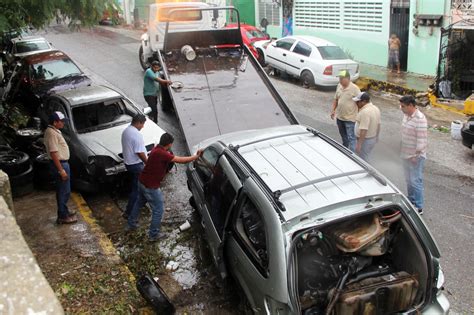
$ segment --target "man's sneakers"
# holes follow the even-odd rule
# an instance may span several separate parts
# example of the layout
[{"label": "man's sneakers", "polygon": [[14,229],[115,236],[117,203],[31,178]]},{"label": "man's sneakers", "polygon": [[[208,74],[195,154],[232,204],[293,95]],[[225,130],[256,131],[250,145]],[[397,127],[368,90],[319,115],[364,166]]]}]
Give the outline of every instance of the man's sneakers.
[{"label": "man's sneakers", "polygon": [[71,215],[70,215],[65,218],[58,218],[56,221],[56,222],[58,225],[65,224],[72,224],[77,222],[78,220],[75,214]]},{"label": "man's sneakers", "polygon": [[149,242],[153,243],[167,238],[169,234],[161,232],[155,237],[151,237],[149,238]]}]

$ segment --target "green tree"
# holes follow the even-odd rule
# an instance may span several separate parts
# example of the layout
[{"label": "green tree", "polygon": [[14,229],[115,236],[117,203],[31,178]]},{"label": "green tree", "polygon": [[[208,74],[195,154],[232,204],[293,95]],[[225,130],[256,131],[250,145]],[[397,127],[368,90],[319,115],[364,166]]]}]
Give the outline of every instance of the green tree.
[{"label": "green tree", "polygon": [[75,21],[80,21],[81,25],[92,25],[97,23],[105,10],[112,11],[116,6],[114,0],[0,0],[0,31],[18,28],[30,25],[36,28],[40,28],[48,24],[59,13],[64,16],[70,18],[72,25],[76,25]]}]

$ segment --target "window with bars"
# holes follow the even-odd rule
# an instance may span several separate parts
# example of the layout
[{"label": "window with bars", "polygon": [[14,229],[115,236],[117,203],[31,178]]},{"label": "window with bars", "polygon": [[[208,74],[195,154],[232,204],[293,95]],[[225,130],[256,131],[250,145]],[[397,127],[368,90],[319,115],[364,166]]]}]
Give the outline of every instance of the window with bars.
[{"label": "window with bars", "polygon": [[278,26],[280,26],[280,8],[278,4],[274,1],[270,0],[259,0],[258,4],[258,8],[259,22],[265,17],[268,21],[269,25]]},{"label": "window with bars", "polygon": [[294,16],[295,26],[329,29],[354,30],[372,32],[382,32],[383,2],[379,0],[375,1],[335,0],[317,1],[311,0],[296,0]]}]

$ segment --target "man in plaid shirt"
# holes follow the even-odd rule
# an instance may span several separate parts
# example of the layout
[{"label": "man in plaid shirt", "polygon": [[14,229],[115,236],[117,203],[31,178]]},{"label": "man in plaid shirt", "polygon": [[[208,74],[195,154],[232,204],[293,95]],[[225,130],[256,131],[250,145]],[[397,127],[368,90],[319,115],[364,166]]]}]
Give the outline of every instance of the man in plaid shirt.
[{"label": "man in plaid shirt", "polygon": [[427,144],[427,131],[428,125],[425,115],[417,109],[414,96],[403,96],[400,100],[400,105],[401,109],[404,114],[401,131],[401,151],[400,155],[402,159],[407,186],[408,197],[412,204],[417,208],[419,213],[422,214],[424,205],[423,192],[423,170],[426,158]]}]

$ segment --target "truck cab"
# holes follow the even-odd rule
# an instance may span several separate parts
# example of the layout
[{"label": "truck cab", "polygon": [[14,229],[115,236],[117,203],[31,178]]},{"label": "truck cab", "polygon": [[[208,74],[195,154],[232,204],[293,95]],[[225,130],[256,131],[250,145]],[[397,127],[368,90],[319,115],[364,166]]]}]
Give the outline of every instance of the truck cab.
[{"label": "truck cab", "polygon": [[176,9],[185,9],[208,8],[209,4],[198,2],[171,2],[167,3],[159,3],[150,5],[147,31],[141,37],[141,45],[139,51],[139,57],[140,63],[143,69],[147,69],[153,60],[158,60],[157,53],[163,49],[167,22],[171,22],[169,32],[177,31],[181,32],[185,31],[209,29],[213,24],[212,13],[209,11],[197,11],[193,10],[187,11],[180,11],[173,15],[172,20],[170,20],[169,13]]}]

